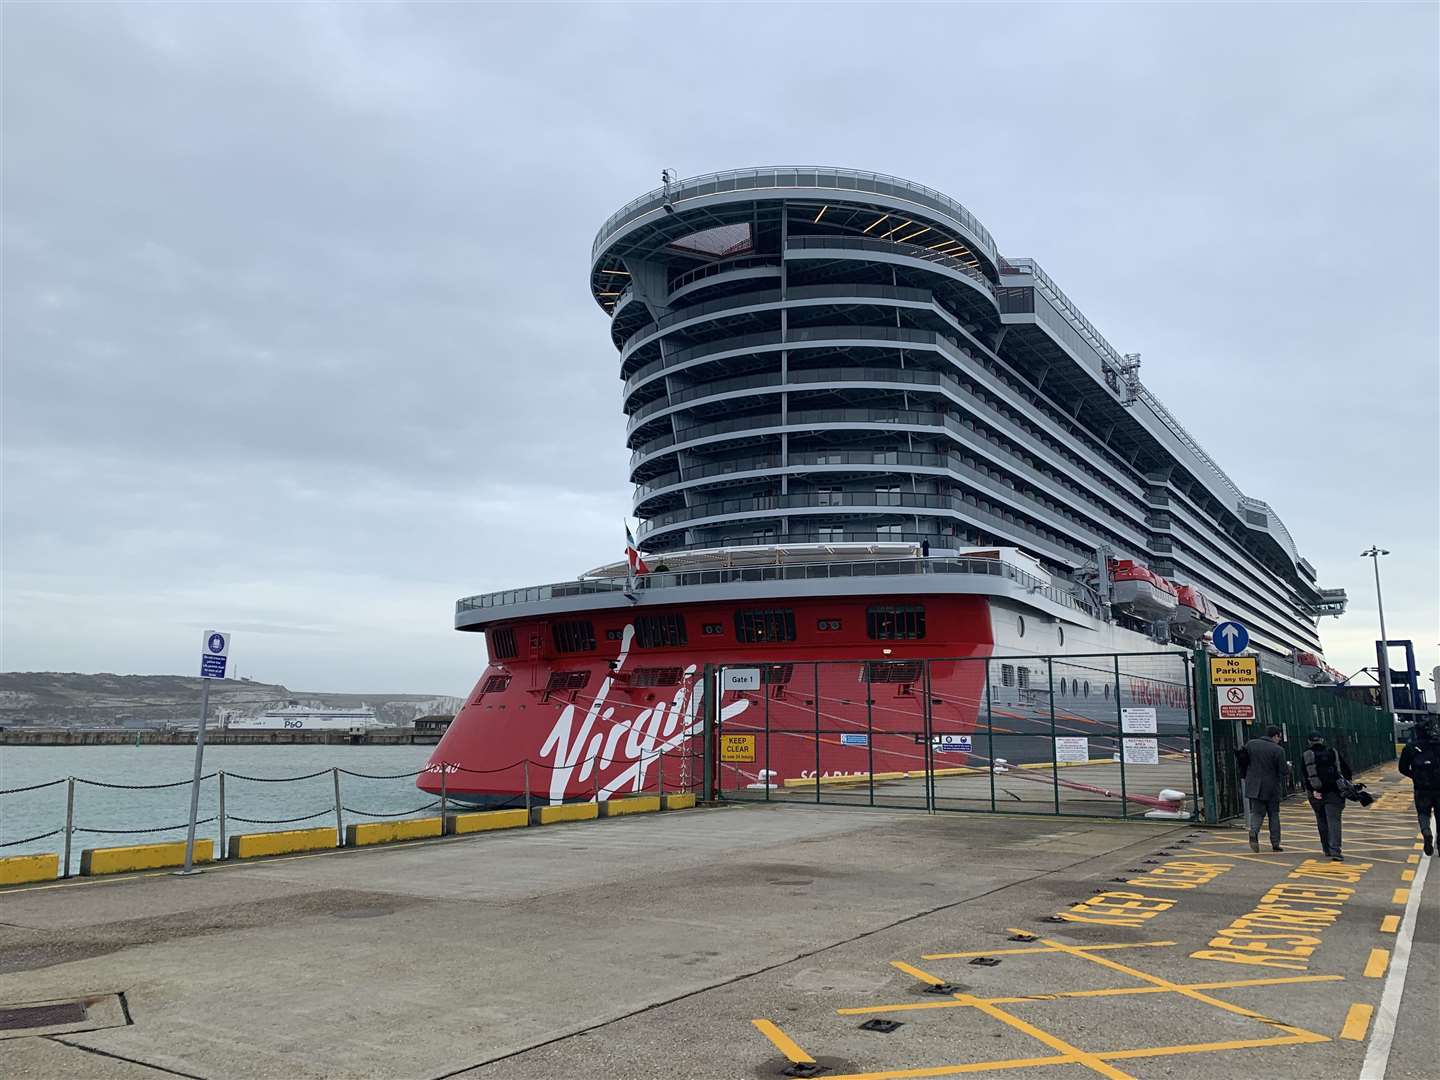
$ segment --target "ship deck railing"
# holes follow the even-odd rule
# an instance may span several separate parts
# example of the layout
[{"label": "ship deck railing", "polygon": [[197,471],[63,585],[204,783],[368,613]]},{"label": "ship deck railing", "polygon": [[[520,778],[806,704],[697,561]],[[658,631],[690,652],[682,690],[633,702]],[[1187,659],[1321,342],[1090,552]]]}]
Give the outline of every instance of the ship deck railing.
[{"label": "ship deck railing", "polygon": [[1093,617],[1096,610],[1087,600],[1011,565],[991,558],[910,557],[893,559],[827,561],[653,572],[631,579],[624,577],[593,577],[476,595],[457,600],[456,613],[589,595],[652,591],[732,583],[914,575],[959,574],[998,576],[1011,580],[1055,603]]}]

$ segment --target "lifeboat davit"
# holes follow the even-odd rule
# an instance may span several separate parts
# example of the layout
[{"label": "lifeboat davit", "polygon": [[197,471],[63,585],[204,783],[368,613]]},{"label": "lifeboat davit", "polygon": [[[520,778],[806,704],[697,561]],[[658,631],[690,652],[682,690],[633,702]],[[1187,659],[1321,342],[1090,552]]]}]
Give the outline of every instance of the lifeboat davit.
[{"label": "lifeboat davit", "polygon": [[1115,609],[1150,620],[1175,617],[1179,606],[1176,588],[1166,579],[1132,560],[1114,560],[1109,565],[1112,588],[1112,605]]}]

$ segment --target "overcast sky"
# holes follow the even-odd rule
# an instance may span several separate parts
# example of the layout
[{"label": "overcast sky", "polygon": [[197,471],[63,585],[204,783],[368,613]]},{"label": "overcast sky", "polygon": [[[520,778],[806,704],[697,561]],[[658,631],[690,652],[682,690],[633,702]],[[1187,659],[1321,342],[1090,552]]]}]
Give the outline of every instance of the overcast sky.
[{"label": "overcast sky", "polygon": [[1366,545],[1384,545],[1388,631],[1417,641],[1424,669],[1440,660],[1437,608],[1437,7],[1433,4],[1279,5],[379,6],[4,4],[3,668],[190,674],[204,626],[233,630],[240,673],[305,689],[466,692],[483,664],[482,639],[449,629],[456,596],[563,579],[621,556],[628,495],[617,358],[586,285],[590,244],[604,217],[674,168],[684,175],[758,164],[835,164],[898,174],[946,191],[974,210],[1007,255],[1035,257],[1120,350],[1143,353],[1143,377],[1249,494],[1275,506],[1326,584],[1350,590],[1350,614],[1321,625],[1330,661],[1348,672],[1374,661],[1375,601]]}]

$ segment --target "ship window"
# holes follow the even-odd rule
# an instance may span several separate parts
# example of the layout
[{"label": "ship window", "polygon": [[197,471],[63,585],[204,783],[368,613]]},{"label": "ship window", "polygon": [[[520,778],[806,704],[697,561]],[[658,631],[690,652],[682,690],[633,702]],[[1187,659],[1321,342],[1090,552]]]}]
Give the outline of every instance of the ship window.
[{"label": "ship window", "polygon": [[872,607],[867,609],[867,636],[873,640],[884,640],[925,639],[925,612],[922,606],[903,606]]},{"label": "ship window", "polygon": [[550,674],[546,688],[546,692],[583,689],[589,683],[590,673],[587,669],[578,671],[555,671]]},{"label": "ship window", "polygon": [[652,648],[674,646],[682,646],[688,643],[683,616],[677,614],[641,615],[634,620],[636,643],[642,648]]},{"label": "ship window", "polygon": [[787,609],[746,609],[735,611],[736,640],[742,643],[786,642],[796,640],[794,612]]},{"label": "ship window", "polygon": [[912,684],[920,681],[921,665],[920,661],[871,661],[866,664],[865,673],[866,681],[873,683],[891,683]]},{"label": "ship window", "polygon": [[1001,685],[1007,687],[1013,687],[1015,684],[1015,670],[1013,666],[1008,664],[1001,664]]},{"label": "ship window", "polygon": [[558,622],[552,625],[552,637],[555,649],[559,652],[566,653],[593,651],[596,644],[593,623],[588,620]]},{"label": "ship window", "polygon": [[761,667],[761,675],[762,683],[769,685],[787,685],[793,676],[794,664],[768,664]]},{"label": "ship window", "polygon": [[1109,701],[1110,695],[1110,687],[1108,683],[1104,686],[1104,698]]},{"label": "ship window", "polygon": [[1063,625],[1057,625],[1057,634],[1058,644],[1064,646],[1065,637]]},{"label": "ship window", "polygon": [[653,667],[651,668],[638,668],[633,671],[629,680],[631,687],[655,687],[680,685],[682,670],[678,667]]},{"label": "ship window", "polygon": [[702,628],[705,635],[719,635],[723,634],[723,624],[719,623],[705,623]]},{"label": "ship window", "polygon": [[504,691],[508,686],[512,676],[501,674],[488,676],[480,692],[481,696],[486,694]]},{"label": "ship window", "polygon": [[502,659],[513,659],[518,655],[513,627],[499,627],[486,631],[487,641],[491,657]]},{"label": "ship window", "polygon": [[605,635],[606,640],[612,640],[616,641],[623,640],[623,628],[612,628],[606,630]]},{"label": "ship window", "polygon": [[841,629],[841,619],[822,619],[817,621],[817,628],[822,631],[837,631]]},{"label": "ship window", "polygon": [[1017,668],[1018,687],[1021,689],[1029,689],[1030,685],[1030,669],[1024,665]]},{"label": "ship window", "polygon": [[1083,684],[1083,692],[1084,696],[1088,698],[1090,695],[1090,684],[1087,679]]},{"label": "ship window", "polygon": [[1017,615],[1017,629],[1019,637],[1024,637],[1025,633],[1025,621],[1023,615]]},{"label": "ship window", "polygon": [[1078,696],[1079,693],[1078,680],[1072,678],[1070,681],[1070,691],[1072,696]]}]

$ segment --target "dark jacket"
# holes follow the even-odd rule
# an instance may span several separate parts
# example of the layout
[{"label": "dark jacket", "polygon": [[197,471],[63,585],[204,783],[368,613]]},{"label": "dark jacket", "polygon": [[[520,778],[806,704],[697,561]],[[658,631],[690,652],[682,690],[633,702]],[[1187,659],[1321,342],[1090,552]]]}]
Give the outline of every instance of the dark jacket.
[{"label": "dark jacket", "polygon": [[1401,774],[1411,779],[1416,790],[1429,793],[1440,792],[1440,743],[1421,737],[1407,744],[1402,752],[1398,765]]},{"label": "dark jacket", "polygon": [[1244,748],[1244,794],[1246,798],[1266,801],[1284,796],[1288,770],[1287,757],[1282,747],[1267,738],[1256,738],[1249,741]]},{"label": "dark jacket", "polygon": [[1353,779],[1349,763],[1338,749],[1323,745],[1317,748],[1306,749],[1303,756],[1305,786],[1311,791],[1318,791],[1323,794],[1339,793],[1338,779],[1342,776],[1347,780]]}]

